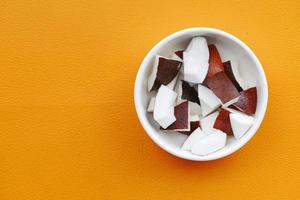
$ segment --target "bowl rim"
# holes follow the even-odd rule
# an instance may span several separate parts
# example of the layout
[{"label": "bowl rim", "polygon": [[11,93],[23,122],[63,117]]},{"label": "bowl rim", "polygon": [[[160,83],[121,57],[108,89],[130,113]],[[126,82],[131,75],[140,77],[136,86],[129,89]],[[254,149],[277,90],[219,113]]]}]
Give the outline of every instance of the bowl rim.
[{"label": "bowl rim", "polygon": [[[245,145],[256,133],[262,122],[265,115],[267,109],[268,99],[268,86],[266,76],[262,66],[260,62],[252,50],[242,41],[236,37],[229,33],[219,29],[206,27],[193,27],[180,30],[165,37],[156,44],[147,54],[144,58],[140,65],[138,72],[136,76],[134,90],[134,97],[135,107],[139,120],[147,134],[156,144],[169,153],[177,157],[188,160],[199,161],[206,161],[219,159],[227,156],[235,152]],[[147,121],[146,116],[143,112],[143,107],[142,103],[139,98],[142,87],[142,83],[143,79],[142,74],[147,68],[148,63],[150,62],[155,52],[167,43],[172,40],[182,35],[197,33],[211,33],[215,34],[220,35],[234,41],[243,48],[255,63],[257,67],[258,73],[261,74],[262,80],[262,87],[264,92],[262,94],[262,108],[259,113],[256,117],[256,122],[252,127],[252,131],[243,137],[234,145],[229,148],[223,150],[223,152],[216,155],[214,154],[210,154],[203,156],[196,156],[191,154],[191,156],[187,156],[186,154],[182,154],[175,150],[170,146],[164,144],[159,138],[157,132],[152,130],[151,124]]]}]

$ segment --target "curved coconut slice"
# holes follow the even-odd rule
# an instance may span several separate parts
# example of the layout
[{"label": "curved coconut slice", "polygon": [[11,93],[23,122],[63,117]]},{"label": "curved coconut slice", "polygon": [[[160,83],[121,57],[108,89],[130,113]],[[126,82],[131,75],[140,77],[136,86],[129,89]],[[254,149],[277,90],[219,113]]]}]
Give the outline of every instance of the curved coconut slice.
[{"label": "curved coconut slice", "polygon": [[242,88],[240,83],[238,82],[241,80],[239,72],[237,66],[233,67],[231,64],[231,61],[227,61],[223,63],[224,68],[225,72],[233,84],[234,84],[238,91],[239,92],[243,91],[243,88]]},{"label": "curved coconut slice", "polygon": [[166,128],[173,123],[176,119],[174,113],[174,108],[175,102],[177,95],[174,91],[163,85],[159,88],[155,101],[155,104],[153,113],[154,117],[154,121],[155,119],[159,124],[161,127]]},{"label": "curved coconut slice", "polygon": [[243,90],[245,90],[249,88],[249,83],[245,80],[240,72],[240,69],[239,62],[235,61],[236,60],[231,60],[231,64],[233,72],[235,75],[235,77],[237,81]]},{"label": "curved coconut slice", "polygon": [[155,101],[155,97],[151,97],[150,102],[149,100],[149,104],[147,110],[149,112],[153,112],[154,111]]},{"label": "curved coconut slice", "polygon": [[210,44],[212,45],[208,45],[209,53],[209,66],[208,70],[207,77],[211,77],[218,73],[219,72],[224,71],[224,69],[222,61],[217,48],[214,44]]},{"label": "curved coconut slice", "polygon": [[254,123],[254,118],[250,116],[244,115],[246,114],[236,113],[230,113],[230,118],[231,126],[233,131],[233,135],[238,139],[242,137],[249,129]]},{"label": "curved coconut slice", "polygon": [[198,87],[198,98],[199,98],[202,111],[202,115],[205,116],[218,108],[221,104],[219,99],[218,98],[211,90],[204,86],[199,84]]},{"label": "curved coconut slice", "polygon": [[176,106],[175,105],[174,111],[176,119],[176,121],[166,128],[161,128],[161,130],[165,130],[182,131],[190,131],[190,112],[189,105],[188,101],[186,101],[182,103]]},{"label": "curved coconut slice", "polygon": [[168,85],[177,75],[181,66],[181,62],[177,60],[174,60],[170,59],[160,56],[156,56],[154,66],[152,71],[148,80],[148,91],[151,91],[156,90],[162,85]]},{"label": "curved coconut slice", "polygon": [[189,135],[193,132],[198,128],[201,128],[200,119],[198,115],[191,115],[190,120],[190,131],[179,131],[179,132],[184,134]]},{"label": "curved coconut slice", "polygon": [[232,135],[233,133],[230,121],[230,116],[229,118],[230,113],[229,111],[222,108],[221,109],[218,116],[215,121],[213,128],[218,129],[224,132],[229,135]]},{"label": "curved coconut slice", "polygon": [[217,117],[218,117],[219,113],[218,111],[217,111],[213,113],[200,120],[201,124],[201,127],[204,132],[207,133],[211,132],[213,129],[213,127]]},{"label": "curved coconut slice", "polygon": [[230,117],[231,126],[232,128],[234,137],[238,139],[242,137],[249,129],[254,123],[254,118],[250,116],[244,114],[238,113],[230,113],[229,117]]},{"label": "curved coconut slice", "polygon": [[207,74],[208,68],[209,52],[206,39],[203,37],[194,37],[191,41],[187,48],[183,53],[184,69],[184,80],[189,82],[196,83],[202,83],[205,78]]},{"label": "curved coconut slice", "polygon": [[240,97],[237,102],[232,105],[232,107],[236,107],[237,108],[241,111],[246,113],[247,114],[255,114],[256,110],[257,102],[257,89],[256,87],[252,87],[240,93]]},{"label": "curved coconut slice", "polygon": [[182,150],[186,150],[187,151],[192,150],[192,146],[193,146],[195,142],[201,140],[201,138],[205,136],[205,134],[200,130],[202,129],[198,128],[194,131],[193,131],[191,135],[187,138],[182,147]]},{"label": "curved coconut slice", "polygon": [[202,156],[205,155],[215,152],[221,149],[226,146],[226,141],[227,135],[221,131],[219,130],[214,130],[214,131],[202,137],[197,138],[195,138],[199,140],[192,142],[192,145],[191,152],[194,154]]},{"label": "curved coconut slice", "polygon": [[233,99],[238,97],[239,95],[239,93],[236,88],[228,77],[225,73],[226,72],[219,72],[213,76],[206,79],[206,84],[222,102],[224,104],[225,104]]}]

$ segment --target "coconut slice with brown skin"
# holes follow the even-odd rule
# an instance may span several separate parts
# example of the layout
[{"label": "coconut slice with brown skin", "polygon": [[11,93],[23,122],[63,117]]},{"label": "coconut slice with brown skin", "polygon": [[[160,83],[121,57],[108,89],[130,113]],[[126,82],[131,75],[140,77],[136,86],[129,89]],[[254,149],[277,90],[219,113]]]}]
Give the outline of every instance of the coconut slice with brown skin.
[{"label": "coconut slice with brown skin", "polygon": [[177,83],[175,87],[175,92],[178,94],[177,99],[177,104],[181,103],[187,100],[189,101],[191,108],[193,108],[193,111],[190,112],[193,112],[195,114],[201,114],[201,110],[200,103],[198,98],[198,94],[197,90],[188,83],[186,81],[182,80],[182,76],[179,76]]},{"label": "coconut slice with brown skin", "polygon": [[243,90],[243,89],[240,84],[239,81],[241,80],[237,67],[234,68],[231,63],[231,61],[227,61],[223,63],[224,68],[225,72],[229,78],[235,86],[237,88],[238,92],[244,91]]},{"label": "coconut slice with brown skin", "polygon": [[201,128],[200,119],[198,115],[191,115],[190,120],[190,131],[180,131],[178,132],[182,133],[186,135],[189,135],[195,130],[198,128]]},{"label": "coconut slice with brown skin", "polygon": [[224,69],[222,61],[219,53],[217,47],[213,44],[209,45],[208,44],[209,54],[209,66],[208,70],[207,77],[211,77],[215,75],[215,74],[219,72],[224,71]]},{"label": "coconut slice with brown skin", "polygon": [[241,111],[247,114],[252,115],[250,114],[255,114],[256,110],[257,102],[257,88],[255,87],[253,87],[241,92],[238,101],[230,106],[231,108],[240,110]]},{"label": "coconut slice with brown skin", "polygon": [[213,91],[206,87],[200,84],[198,86],[198,97],[200,101],[202,113],[202,116],[205,116],[209,114],[218,108],[221,104],[220,100],[213,92]]},{"label": "coconut slice with brown skin", "polygon": [[177,75],[180,69],[182,62],[181,62],[177,60],[170,59],[160,56],[157,55],[155,58],[154,66],[148,80],[148,91],[153,91],[159,89],[161,85],[168,85]]},{"label": "coconut slice with brown skin", "polygon": [[232,135],[233,133],[230,120],[230,113],[229,111],[222,108],[221,108],[219,112],[219,114],[215,121],[213,128],[218,129],[224,132],[229,135]]},{"label": "coconut slice with brown skin", "polygon": [[214,93],[222,102],[224,104],[228,103],[230,101],[235,98],[236,98],[240,95],[238,91],[225,72],[220,72],[210,77],[209,76],[206,80],[206,84]]},{"label": "coconut slice with brown skin", "polygon": [[198,93],[195,88],[189,85],[186,81],[182,81],[182,94],[181,98],[196,103],[200,105],[199,99],[198,97]]},{"label": "coconut slice with brown skin", "polygon": [[190,131],[190,112],[189,105],[188,101],[186,101],[182,103],[176,106],[175,105],[174,112],[176,119],[176,121],[171,124],[171,125],[164,129],[165,128],[161,128],[161,130],[165,130],[180,131]]}]

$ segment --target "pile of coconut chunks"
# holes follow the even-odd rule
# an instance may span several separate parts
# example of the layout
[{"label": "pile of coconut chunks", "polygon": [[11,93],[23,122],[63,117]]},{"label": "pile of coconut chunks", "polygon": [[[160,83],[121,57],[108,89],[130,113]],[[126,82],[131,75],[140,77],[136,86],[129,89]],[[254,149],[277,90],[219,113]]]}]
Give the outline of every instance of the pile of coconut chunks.
[{"label": "pile of coconut chunks", "polygon": [[220,55],[216,46],[213,44],[208,45],[205,37],[194,37],[185,50],[175,51],[171,59],[157,55],[155,61],[153,69],[148,80],[148,91],[157,94],[150,99],[147,111],[153,113],[154,120],[160,125],[160,129],[164,131],[175,131],[189,136],[182,146],[182,150],[189,151],[197,155],[206,155],[222,148],[226,145],[226,140],[228,135],[232,135],[237,139],[241,138],[249,129],[253,125],[254,121],[253,115],[255,114],[257,102],[257,91],[256,87],[249,87],[246,81],[241,76],[239,70],[238,62],[231,60],[222,63]]}]

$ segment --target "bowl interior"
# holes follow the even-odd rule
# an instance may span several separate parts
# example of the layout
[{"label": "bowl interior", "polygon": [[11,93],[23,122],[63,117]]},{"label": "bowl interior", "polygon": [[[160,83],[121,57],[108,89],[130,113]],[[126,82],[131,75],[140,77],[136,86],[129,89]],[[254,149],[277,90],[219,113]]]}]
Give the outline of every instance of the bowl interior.
[{"label": "bowl interior", "polygon": [[[266,109],[267,93],[267,87],[264,73],[258,60],[249,48],[239,40],[232,36],[222,31],[199,29],[194,29],[194,30],[178,32],[166,38],[157,44],[148,54],[144,60],[140,68],[136,82],[136,89],[135,94],[136,106],[138,114],[143,126],[149,135],[156,143],[167,151],[182,158],[193,160],[209,160],[223,157],[233,152],[242,146],[254,135],[262,120]],[[223,62],[229,60],[235,60],[239,62],[241,76],[247,80],[251,86],[256,86],[258,93],[258,99],[256,112],[254,116],[256,122],[241,139],[237,140],[231,137],[227,140],[226,147],[221,150],[206,156],[199,156],[191,154],[190,152],[181,150],[181,147],[187,137],[185,135],[178,133],[167,133],[160,131],[158,123],[154,121],[152,113],[147,113],[146,111],[151,95],[147,90],[147,80],[154,63],[154,56],[157,54],[168,57],[171,57],[172,53],[177,50],[184,50],[194,36],[205,36],[209,44],[214,44],[217,46]]]}]

